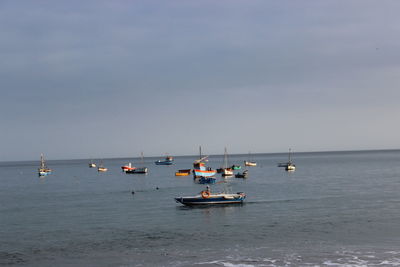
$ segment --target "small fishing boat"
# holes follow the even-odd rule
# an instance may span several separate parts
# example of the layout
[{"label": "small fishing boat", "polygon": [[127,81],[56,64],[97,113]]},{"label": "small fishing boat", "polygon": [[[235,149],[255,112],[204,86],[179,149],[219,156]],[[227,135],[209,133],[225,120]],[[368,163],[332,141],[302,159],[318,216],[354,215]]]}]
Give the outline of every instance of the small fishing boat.
[{"label": "small fishing boat", "polygon": [[248,170],[246,170],[241,173],[239,173],[235,174],[235,177],[238,178],[247,178],[248,176]]},{"label": "small fishing boat", "polygon": [[98,168],[98,172],[104,172],[108,171],[108,168],[107,168],[103,166],[99,166]]},{"label": "small fishing boat", "polygon": [[125,171],[125,173],[130,174],[144,174],[148,173],[148,168],[146,167],[138,167],[132,170],[129,170]]},{"label": "small fishing boat", "polygon": [[241,168],[241,166],[239,165],[233,165],[230,167],[234,170],[240,170]]},{"label": "small fishing boat", "polygon": [[257,163],[253,161],[244,161],[245,166],[249,166],[253,167],[257,166]]},{"label": "small fishing boat", "polygon": [[89,167],[90,168],[95,168],[98,166],[91,160],[89,164],[88,163]]},{"label": "small fishing boat", "polygon": [[193,174],[194,178],[198,178],[203,177],[207,178],[208,177],[212,177],[216,174],[216,170],[214,170],[209,167],[206,168],[205,163],[204,163],[208,157],[209,156],[202,157],[201,154],[201,146],[200,148],[200,157],[199,159],[194,161],[193,166]]},{"label": "small fishing boat", "polygon": [[[129,170],[125,171],[125,173],[130,174],[147,174],[148,172],[148,168],[146,167],[135,167],[134,169]],[[141,162],[142,166],[144,165],[144,159],[143,152],[141,152]]]},{"label": "small fishing boat", "polygon": [[104,172],[108,171],[108,168],[104,167],[102,160],[101,162],[97,169],[99,173],[100,172]]},{"label": "small fishing boat", "polygon": [[168,156],[163,160],[159,160],[155,161],[155,164],[158,165],[172,165],[174,160],[172,156]]},{"label": "small fishing boat", "polygon": [[127,171],[135,170],[137,168],[133,166],[132,165],[130,161],[127,165],[121,166],[122,171],[126,172]]},{"label": "small fishing boat", "polygon": [[[248,160],[250,161],[245,160],[244,163],[245,167],[246,166],[254,167],[258,165],[257,164],[255,161],[252,161]],[[250,159],[250,154],[251,154],[249,151],[249,157]]]},{"label": "small fishing boat", "polygon": [[233,176],[233,169],[229,167],[228,166],[228,156],[227,149],[225,146],[224,153],[224,167],[223,167],[221,172],[223,177],[228,177]]},{"label": "small fishing boat", "polygon": [[178,170],[176,173],[175,171],[175,176],[186,176],[190,175],[191,169],[184,169],[182,170]]},{"label": "small fishing boat", "polygon": [[41,176],[46,176],[52,172],[52,170],[48,168],[45,162],[43,154],[41,154],[40,165],[38,169],[38,175]]},{"label": "small fishing boat", "polygon": [[292,163],[291,158],[291,149],[289,149],[288,162],[284,163],[278,163],[278,167],[284,167],[286,171],[295,171],[296,165]]},{"label": "small fishing boat", "polygon": [[242,204],[246,197],[246,193],[240,192],[231,194],[227,193],[211,193],[211,192],[208,186],[207,189],[194,196],[180,197],[175,198],[175,201],[184,205],[190,206],[195,205],[204,205],[225,204]]}]

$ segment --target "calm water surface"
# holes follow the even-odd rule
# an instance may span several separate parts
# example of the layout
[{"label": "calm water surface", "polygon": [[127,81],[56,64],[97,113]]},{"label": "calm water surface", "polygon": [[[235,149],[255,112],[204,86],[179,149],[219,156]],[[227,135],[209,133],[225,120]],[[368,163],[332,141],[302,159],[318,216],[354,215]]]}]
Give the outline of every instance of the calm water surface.
[{"label": "calm water surface", "polygon": [[[213,191],[245,192],[248,196],[244,205],[216,207],[188,208],[174,202],[173,197],[196,194],[204,189],[204,185],[194,184],[192,177],[174,177],[176,169],[189,169],[195,157],[176,157],[173,166],[155,166],[155,158],[145,158],[145,165],[150,169],[147,175],[128,175],[121,172],[119,167],[127,163],[129,159],[104,159],[104,165],[110,169],[105,173],[98,173],[96,169],[87,168],[89,160],[48,161],[48,165],[55,171],[47,177],[39,178],[36,173],[38,162],[0,162],[0,265],[25,266],[238,266],[400,266],[400,151],[374,151],[368,152],[303,153],[294,154],[293,159],[297,167],[296,172],[288,173],[277,167],[277,163],[287,160],[287,154],[265,154],[253,155],[253,160],[258,162],[258,167],[249,167],[249,179],[244,179],[216,177],[220,183],[211,186]],[[220,167],[223,161],[222,156],[212,156],[207,164],[215,168]],[[231,164],[242,164],[248,155],[232,155],[228,158]]]}]

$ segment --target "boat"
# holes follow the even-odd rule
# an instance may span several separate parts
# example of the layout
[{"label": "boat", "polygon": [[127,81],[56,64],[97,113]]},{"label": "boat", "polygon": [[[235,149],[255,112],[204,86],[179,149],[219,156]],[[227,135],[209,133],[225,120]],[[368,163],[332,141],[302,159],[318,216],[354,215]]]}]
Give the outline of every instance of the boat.
[{"label": "boat", "polygon": [[[138,167],[134,168],[135,169],[125,171],[125,173],[130,174],[147,174],[148,172],[148,168],[146,167]],[[144,165],[144,159],[143,152],[141,152],[141,164]]]},{"label": "boat", "polygon": [[249,166],[253,167],[257,166],[257,163],[253,161],[244,161],[245,166]]},{"label": "boat", "polygon": [[103,166],[103,162],[101,160],[101,162],[97,169],[99,173],[100,172],[104,172],[108,171],[108,168],[107,168]]},{"label": "boat", "polygon": [[213,177],[198,177],[200,178],[196,178],[195,181],[200,184],[214,184],[216,181],[217,180]]},{"label": "boat", "polygon": [[284,167],[286,171],[295,171],[296,165],[292,163],[291,158],[291,149],[289,149],[288,162],[280,163],[278,163],[278,167]]},{"label": "boat", "polygon": [[91,160],[89,164],[88,163],[89,167],[90,168],[95,168],[98,166]]},{"label": "boat", "polygon": [[235,178],[247,178],[248,176],[248,170],[246,170],[241,173],[239,173],[235,174]]},{"label": "boat", "polygon": [[40,165],[38,169],[38,175],[41,176],[46,176],[52,172],[52,170],[48,168],[45,162],[44,158],[43,153],[41,154]]},{"label": "boat", "polygon": [[197,195],[193,196],[179,197],[174,198],[176,202],[185,205],[189,206],[198,205],[204,205],[225,204],[242,204],[246,197],[246,194],[242,192],[232,193],[234,194],[226,193],[212,193],[207,185],[207,189],[202,191]]},{"label": "boat", "polygon": [[172,165],[174,160],[172,156],[168,156],[163,160],[159,160],[155,161],[155,164],[158,165]]},{"label": "boat", "polygon": [[182,170],[177,170],[179,171],[175,172],[175,176],[186,176],[190,175],[191,171],[191,169],[184,169]]},{"label": "boat", "polygon": [[224,167],[222,169],[222,176],[226,177],[233,176],[233,172],[232,168],[229,168],[228,165],[228,156],[226,147],[225,146],[224,155]]},{"label": "boat", "polygon": [[207,160],[208,156],[202,157],[201,154],[201,146],[200,149],[200,157],[199,159],[194,161],[193,166],[193,175],[195,179],[198,178],[203,177],[207,178],[208,177],[212,177],[216,174],[216,170],[214,170],[211,168],[206,166],[204,162]]},{"label": "boat", "polygon": [[146,174],[148,172],[148,168],[146,167],[138,167],[134,168],[136,169],[130,170],[125,171],[125,173],[130,174]]},{"label": "boat", "polygon": [[236,170],[240,170],[241,168],[241,166],[239,165],[233,165],[232,164],[231,169]]},{"label": "boat", "polygon": [[121,166],[122,171],[126,172],[127,171],[134,170],[137,168],[133,166],[132,165],[130,161],[127,165]]},{"label": "boat", "polygon": [[[249,161],[245,160],[244,163],[245,167],[246,166],[254,167],[258,165],[257,164],[255,161]],[[249,153],[249,159],[250,157],[250,151]]]}]

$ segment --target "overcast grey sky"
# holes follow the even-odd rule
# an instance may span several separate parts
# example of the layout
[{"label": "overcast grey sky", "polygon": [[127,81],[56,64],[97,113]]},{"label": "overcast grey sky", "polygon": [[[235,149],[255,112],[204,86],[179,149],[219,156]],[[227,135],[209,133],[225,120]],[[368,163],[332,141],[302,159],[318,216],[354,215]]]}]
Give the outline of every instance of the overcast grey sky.
[{"label": "overcast grey sky", "polygon": [[207,154],[222,154],[226,145],[230,153],[264,152],[301,151],[379,149],[400,148],[399,130],[400,98],[400,1],[338,0],[315,1],[221,0],[67,1],[11,1],[1,0],[0,15],[1,145],[0,160],[22,160],[37,159],[42,151],[50,159],[124,157],[137,157],[142,150],[147,156],[196,154],[200,144]]}]

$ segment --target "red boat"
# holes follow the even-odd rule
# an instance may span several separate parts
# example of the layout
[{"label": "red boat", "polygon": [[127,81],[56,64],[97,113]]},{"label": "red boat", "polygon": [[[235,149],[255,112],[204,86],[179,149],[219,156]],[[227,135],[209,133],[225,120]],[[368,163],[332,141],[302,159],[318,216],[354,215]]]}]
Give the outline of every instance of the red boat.
[{"label": "red boat", "polygon": [[137,167],[133,167],[131,163],[128,163],[128,165],[122,166],[121,167],[124,172],[129,171],[135,170],[136,168]]}]

